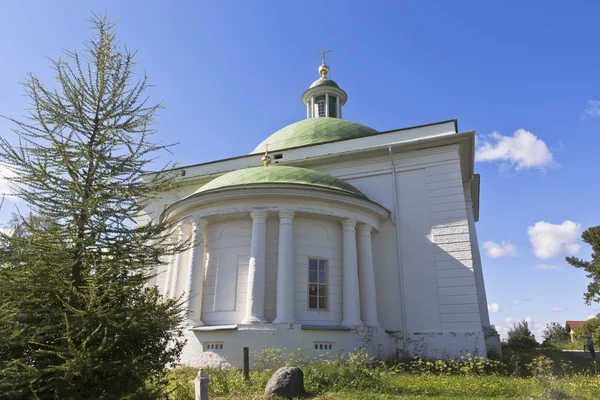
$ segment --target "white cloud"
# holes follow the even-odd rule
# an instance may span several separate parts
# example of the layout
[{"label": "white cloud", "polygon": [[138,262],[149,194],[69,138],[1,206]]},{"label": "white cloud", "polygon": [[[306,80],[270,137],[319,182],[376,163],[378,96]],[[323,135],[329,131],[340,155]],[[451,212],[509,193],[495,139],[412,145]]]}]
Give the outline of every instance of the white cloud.
[{"label": "white cloud", "polygon": [[554,224],[543,221],[536,222],[533,226],[528,226],[528,232],[533,251],[536,257],[542,259],[547,259],[563,255],[573,255],[578,253],[581,246],[576,243],[581,233],[581,225],[571,221],[567,220],[560,224]]},{"label": "white cloud", "polygon": [[487,256],[492,258],[509,257],[515,257],[517,254],[516,250],[516,246],[508,242],[503,241],[499,244],[491,241],[485,241],[483,246],[487,251]]},{"label": "white cloud", "polygon": [[555,307],[548,309],[552,312],[562,312],[566,310],[566,308],[564,307]]},{"label": "white cloud", "polygon": [[556,265],[548,264],[540,263],[542,264],[538,264],[533,268],[536,270],[558,270],[562,268]]},{"label": "white cloud", "polygon": [[520,300],[514,300],[509,303],[513,306],[519,306],[520,304]]},{"label": "white cloud", "polygon": [[591,319],[596,318],[596,315],[589,315],[587,318],[588,320]]},{"label": "white cloud", "polygon": [[598,100],[589,100],[584,111],[584,113],[590,116],[595,117],[600,117],[600,101]]},{"label": "white cloud", "polygon": [[542,169],[559,165],[554,161],[552,153],[544,142],[532,133],[524,129],[519,129],[511,136],[505,136],[495,132],[483,138],[483,144],[477,145],[476,154],[476,161],[484,162],[499,161],[510,167],[514,166],[516,170],[521,170],[535,168]]},{"label": "white cloud", "polygon": [[498,303],[491,303],[493,304],[488,304],[488,311],[491,313],[496,313],[500,311],[500,308]]}]

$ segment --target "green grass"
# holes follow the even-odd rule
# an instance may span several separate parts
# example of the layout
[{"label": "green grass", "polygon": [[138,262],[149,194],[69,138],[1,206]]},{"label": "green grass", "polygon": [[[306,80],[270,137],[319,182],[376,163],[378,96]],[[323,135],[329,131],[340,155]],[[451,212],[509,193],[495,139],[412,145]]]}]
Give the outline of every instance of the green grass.
[{"label": "green grass", "polygon": [[[329,361],[312,362],[295,358],[291,364],[298,365],[304,370],[305,386],[312,399],[321,400],[353,399],[360,400],[409,399],[540,399],[586,400],[600,398],[600,373],[593,368],[596,364],[573,355],[555,350],[535,350],[522,354],[507,354],[505,359],[497,361],[471,357],[458,361],[431,361],[415,359],[384,363],[373,360],[361,352],[351,354],[348,360],[337,359]],[[251,372],[249,383],[244,381],[241,372],[234,370],[206,369],[210,379],[210,400],[262,399],[265,385],[276,368],[286,363],[286,359],[269,354],[269,359],[274,368]],[[182,368],[170,371],[171,387],[170,400],[193,400],[193,390],[191,382],[197,370],[192,368]]]}]

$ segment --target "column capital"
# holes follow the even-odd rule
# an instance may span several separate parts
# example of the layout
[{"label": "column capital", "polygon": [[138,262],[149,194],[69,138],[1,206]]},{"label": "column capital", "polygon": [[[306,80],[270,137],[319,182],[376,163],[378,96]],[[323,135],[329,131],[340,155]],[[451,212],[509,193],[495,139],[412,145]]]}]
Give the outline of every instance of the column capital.
[{"label": "column capital", "polygon": [[357,220],[352,218],[348,218],[341,221],[341,223],[343,227],[344,230],[348,230],[355,231],[356,226],[357,224]]},{"label": "column capital", "polygon": [[187,234],[189,235],[195,227],[193,223],[194,222],[189,219],[185,219],[179,224],[178,225],[179,229],[185,234]]},{"label": "column capital", "polygon": [[253,211],[249,213],[254,222],[265,222],[268,216],[268,213],[265,211]]},{"label": "column capital", "polygon": [[279,212],[279,216],[280,220],[287,219],[293,219],[295,215],[295,212],[290,210],[282,210]]},{"label": "column capital", "polygon": [[363,223],[359,224],[358,223],[357,229],[358,233],[362,236],[371,236],[371,233],[373,228],[371,225]]},{"label": "column capital", "polygon": [[205,219],[200,217],[192,217],[191,220],[192,225],[196,230],[200,231],[204,231],[208,225],[209,224],[208,220]]},{"label": "column capital", "polygon": [[184,234],[185,232],[186,225],[184,221],[181,221],[177,223],[174,228],[173,233],[178,235],[180,236]]}]

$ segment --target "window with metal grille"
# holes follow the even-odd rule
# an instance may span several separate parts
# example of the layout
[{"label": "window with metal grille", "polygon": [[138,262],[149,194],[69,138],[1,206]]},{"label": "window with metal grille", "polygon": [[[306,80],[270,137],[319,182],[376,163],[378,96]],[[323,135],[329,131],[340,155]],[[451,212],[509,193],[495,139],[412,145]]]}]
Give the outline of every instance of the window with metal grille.
[{"label": "window with metal grille", "polygon": [[204,351],[211,350],[209,351],[216,350],[222,350],[224,346],[225,345],[221,342],[206,342],[203,347],[204,349]]},{"label": "window with metal grille", "polygon": [[325,117],[326,115],[325,104],[326,104],[324,100],[319,100],[321,101],[317,101],[316,108],[317,106],[317,113],[318,117]]},{"label": "window with metal grille", "polygon": [[318,258],[309,258],[308,285],[308,292],[309,310],[328,310],[328,281],[327,260]]},{"label": "window with metal grille", "polygon": [[315,351],[326,351],[333,350],[333,342],[313,342]]}]

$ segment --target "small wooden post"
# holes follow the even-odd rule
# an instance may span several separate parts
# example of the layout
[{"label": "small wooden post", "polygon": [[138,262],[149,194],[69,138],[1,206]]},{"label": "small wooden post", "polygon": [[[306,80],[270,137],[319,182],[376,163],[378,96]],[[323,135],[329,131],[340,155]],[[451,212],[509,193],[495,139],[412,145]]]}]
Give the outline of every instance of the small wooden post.
[{"label": "small wooden post", "polygon": [[203,369],[200,369],[195,379],[195,400],[209,400],[209,396],[208,392],[209,386],[209,377]]},{"label": "small wooden post", "polygon": [[249,380],[249,347],[243,347],[243,375],[245,380]]}]

